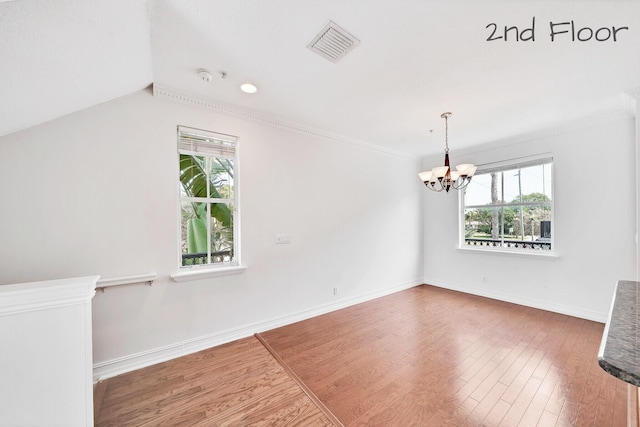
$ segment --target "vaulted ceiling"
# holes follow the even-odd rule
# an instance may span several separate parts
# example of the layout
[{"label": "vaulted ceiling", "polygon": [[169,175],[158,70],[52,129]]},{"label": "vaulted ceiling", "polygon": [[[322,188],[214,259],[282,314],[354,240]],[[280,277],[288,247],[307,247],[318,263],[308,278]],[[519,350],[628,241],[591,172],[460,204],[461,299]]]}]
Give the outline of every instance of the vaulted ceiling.
[{"label": "vaulted ceiling", "polygon": [[[109,0],[19,0],[0,2],[0,135],[5,135],[141,90],[150,84],[218,104],[417,156],[443,151],[444,122],[439,115],[446,110],[454,112],[449,122],[449,140],[452,150],[556,126],[569,121],[630,109],[630,93],[637,94],[640,87],[640,2],[629,0],[455,0],[451,1],[419,0]],[[360,43],[335,64],[305,47],[331,20],[357,38]],[[237,89],[243,82],[253,82],[260,90],[251,96]],[[208,69],[213,79],[206,83],[197,74],[198,69]]]}]

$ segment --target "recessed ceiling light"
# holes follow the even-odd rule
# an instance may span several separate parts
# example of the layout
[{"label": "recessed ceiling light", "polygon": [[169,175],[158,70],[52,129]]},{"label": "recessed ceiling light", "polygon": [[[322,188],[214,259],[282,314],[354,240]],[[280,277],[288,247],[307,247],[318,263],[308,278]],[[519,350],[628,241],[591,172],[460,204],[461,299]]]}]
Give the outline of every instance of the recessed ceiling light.
[{"label": "recessed ceiling light", "polygon": [[240,85],[240,89],[244,92],[250,94],[256,93],[258,89],[254,84],[248,83],[244,83]]}]

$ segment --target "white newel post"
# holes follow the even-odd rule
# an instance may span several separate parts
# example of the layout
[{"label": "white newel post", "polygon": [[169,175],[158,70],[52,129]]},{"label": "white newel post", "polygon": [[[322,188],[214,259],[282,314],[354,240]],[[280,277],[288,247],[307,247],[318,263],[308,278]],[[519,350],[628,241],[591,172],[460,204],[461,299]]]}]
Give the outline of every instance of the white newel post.
[{"label": "white newel post", "polygon": [[93,426],[92,351],[92,318],[91,303],[99,276],[85,277],[18,284],[0,285],[0,426]]}]

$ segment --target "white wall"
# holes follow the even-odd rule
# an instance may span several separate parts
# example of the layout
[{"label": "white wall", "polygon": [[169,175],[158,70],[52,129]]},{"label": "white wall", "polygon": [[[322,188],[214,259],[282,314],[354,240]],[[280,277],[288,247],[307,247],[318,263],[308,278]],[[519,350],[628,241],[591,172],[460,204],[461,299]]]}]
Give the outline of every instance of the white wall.
[{"label": "white wall", "polygon": [[[635,141],[634,118],[624,112],[603,118],[576,123],[565,129],[539,133],[535,136],[510,143],[476,148],[475,152],[451,152],[453,164],[472,162],[480,164],[551,151],[554,159],[554,225],[556,258],[473,252],[456,249],[458,238],[458,194],[438,194],[425,191],[425,282],[444,287],[605,322],[617,279],[636,279],[636,216]],[[425,169],[442,163],[442,156],[436,156],[424,160]]]},{"label": "white wall", "polygon": [[[94,357],[97,375],[109,375],[212,345],[417,284],[422,282],[422,185],[416,177],[419,161],[328,138],[281,129],[196,107],[169,102],[143,91],[0,139],[0,284],[98,274],[104,278],[155,272],[159,276],[152,286],[134,285],[108,289],[93,299]],[[242,275],[175,284],[168,275],[177,272],[177,171],[176,128],[178,124],[236,135],[240,138],[242,261],[250,268]],[[293,240],[290,245],[274,245],[274,235],[288,232]],[[339,296],[333,296],[333,287],[339,287]]]}]

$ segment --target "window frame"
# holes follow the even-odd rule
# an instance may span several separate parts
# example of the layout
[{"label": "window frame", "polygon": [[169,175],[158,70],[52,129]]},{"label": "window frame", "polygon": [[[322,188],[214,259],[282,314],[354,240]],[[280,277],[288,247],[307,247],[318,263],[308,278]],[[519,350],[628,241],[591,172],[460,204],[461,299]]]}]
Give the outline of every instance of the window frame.
[{"label": "window frame", "polygon": [[[458,250],[485,253],[495,253],[538,256],[557,257],[555,238],[555,202],[554,189],[555,185],[554,160],[550,152],[535,156],[530,156],[478,165],[478,170],[474,176],[485,175],[495,172],[516,171],[527,167],[548,165],[551,182],[549,186],[550,201],[546,203],[542,202],[521,202],[513,203],[504,201],[504,174],[501,180],[501,200],[498,204],[472,205],[465,205],[465,199],[466,189],[459,192],[458,204],[459,208],[459,217]],[[501,215],[502,219],[500,236],[502,242],[500,246],[470,245],[466,243],[465,230],[465,210],[473,209],[497,207],[502,210],[512,207],[523,208],[529,206],[550,206],[550,250],[545,249],[510,247],[504,246],[505,237],[504,232],[504,215]],[[524,244],[528,241],[523,240]]]},{"label": "window frame", "polygon": [[[177,222],[177,260],[178,272],[170,276],[177,282],[230,275],[242,273],[247,268],[241,266],[239,187],[240,178],[239,155],[239,138],[235,136],[186,126],[177,125],[177,164],[178,168],[177,187],[177,209],[178,213]],[[207,197],[193,197],[183,194],[180,178],[180,156],[184,154],[208,159],[217,158],[224,158],[231,159],[233,163],[232,197],[213,198],[209,191],[211,183],[207,176]],[[207,203],[207,263],[188,265],[183,265],[182,206],[186,202]],[[217,262],[212,262],[211,225],[211,203],[223,203],[232,208],[233,238],[231,261]],[[203,142],[199,144],[195,142],[189,142],[188,138],[184,138],[185,133],[204,138],[205,140],[222,141],[218,144]],[[211,161],[206,159],[207,164]]]}]

